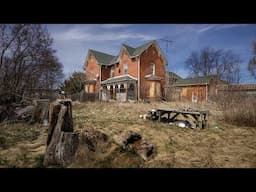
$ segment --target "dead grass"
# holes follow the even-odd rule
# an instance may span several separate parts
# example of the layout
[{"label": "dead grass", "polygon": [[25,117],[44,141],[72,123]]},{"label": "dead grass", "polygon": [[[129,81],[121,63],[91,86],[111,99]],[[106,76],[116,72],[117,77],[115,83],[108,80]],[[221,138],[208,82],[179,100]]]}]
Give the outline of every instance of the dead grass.
[{"label": "dead grass", "polygon": [[1,125],[0,128],[0,137],[4,139],[4,143],[1,144],[0,149],[0,167],[18,168],[39,167],[41,166],[39,160],[45,151],[46,133],[46,127],[42,127],[38,124],[31,125],[23,123],[17,123],[19,124]]},{"label": "dead grass", "polygon": [[256,98],[254,97],[247,97],[236,95],[234,96],[228,96],[223,98],[223,101],[219,102],[220,105],[223,111],[224,122],[225,121],[232,124],[240,126],[250,126],[255,128],[256,126]]},{"label": "dead grass", "polygon": [[[85,126],[95,128],[109,135],[111,140],[113,135],[118,134],[126,130],[133,130],[139,132],[145,139],[150,141],[155,147],[154,155],[148,161],[144,161],[136,155],[131,153],[121,153],[119,147],[112,143],[108,145],[103,153],[96,154],[88,161],[77,162],[72,167],[137,167],[182,168],[186,167],[229,168],[235,167],[242,168],[256,168],[256,129],[249,127],[231,125],[223,122],[222,112],[217,105],[206,103],[194,105],[190,103],[167,102],[146,104],[140,103],[111,103],[89,102],[75,105],[73,108],[73,117],[75,129],[78,130]],[[47,127],[40,127],[38,125],[19,124],[0,126],[0,167],[42,167],[43,156],[45,151],[45,146],[47,131]],[[196,130],[180,128],[162,123],[140,120],[139,115],[144,113],[153,108],[189,108],[187,107],[210,110],[210,117],[209,128],[201,130]]]},{"label": "dead grass", "polygon": [[[222,112],[218,109],[217,105],[208,103],[194,105],[190,103],[171,103],[169,102],[145,104],[141,103],[97,103],[89,102],[78,105],[73,108],[73,114],[75,129],[80,129],[85,126],[92,127],[102,131],[108,135],[112,136],[126,130],[133,130],[139,132],[146,139],[153,143],[156,151],[153,157],[148,162],[140,162],[136,167],[256,167],[256,130],[249,127],[238,127],[226,124],[219,120]],[[208,129],[200,130],[195,130],[180,128],[162,123],[140,120],[139,115],[144,113],[153,108],[187,108],[210,109],[210,120]],[[132,162],[126,162],[122,159],[123,163],[117,162],[110,166],[117,167],[129,167]]]}]

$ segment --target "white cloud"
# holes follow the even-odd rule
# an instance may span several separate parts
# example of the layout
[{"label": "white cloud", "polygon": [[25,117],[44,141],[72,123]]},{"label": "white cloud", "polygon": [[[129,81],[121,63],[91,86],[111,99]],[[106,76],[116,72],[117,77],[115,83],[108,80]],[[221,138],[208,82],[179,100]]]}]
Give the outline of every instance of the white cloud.
[{"label": "white cloud", "polygon": [[210,30],[215,28],[217,26],[215,25],[209,25],[207,26],[202,28],[197,31],[198,33],[202,33]]},{"label": "white cloud", "polygon": [[122,28],[127,27],[132,25],[130,24],[102,24],[101,26],[104,28],[109,29],[118,28]]},{"label": "white cloud", "polygon": [[74,29],[70,29],[65,31],[52,34],[54,40],[61,41],[79,40],[80,41],[103,41],[128,40],[135,39],[145,41],[155,39],[159,38],[156,36],[147,34],[137,33],[122,31],[116,31],[118,32],[112,31],[108,31],[100,33],[96,33],[93,31],[83,31],[79,29],[75,28]]},{"label": "white cloud", "polygon": [[[249,24],[211,24],[207,25],[202,27],[204,28],[200,28],[201,29],[197,30],[197,33],[201,33],[211,30],[216,30],[214,31],[225,29],[233,28],[238,27],[246,26]],[[201,27],[201,25],[199,26]]]}]

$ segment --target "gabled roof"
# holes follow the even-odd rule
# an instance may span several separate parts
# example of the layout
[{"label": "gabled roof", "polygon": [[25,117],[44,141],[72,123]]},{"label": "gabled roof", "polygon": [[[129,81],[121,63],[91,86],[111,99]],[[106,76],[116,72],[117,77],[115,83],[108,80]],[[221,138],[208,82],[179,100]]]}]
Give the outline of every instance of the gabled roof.
[{"label": "gabled roof", "polygon": [[181,86],[196,85],[209,84],[210,80],[214,78],[216,78],[216,76],[214,75],[210,75],[208,76],[199,77],[191,78],[181,79],[177,80],[174,84],[174,86]]},{"label": "gabled roof", "polygon": [[116,57],[112,55],[111,55],[101,52],[95,50],[89,49],[89,52],[93,54],[100,65],[101,64],[106,65],[110,63],[111,63],[111,61]]},{"label": "gabled roof", "polygon": [[109,84],[125,81],[136,81],[137,79],[129,75],[123,75],[121,76],[120,76],[109,78],[106,80],[101,82],[101,84]]},{"label": "gabled roof", "polygon": [[129,55],[132,56],[134,51],[137,49],[135,48],[134,48],[125,44],[122,45],[127,49],[125,50],[127,50]]},{"label": "gabled roof", "polygon": [[[101,52],[95,50],[89,49],[88,54],[91,53],[93,54],[100,65],[111,65],[117,63],[120,56],[121,52],[116,56],[111,55]],[[131,59],[132,58],[133,58],[140,55],[141,54],[151,45],[157,42],[154,40],[152,41],[151,41],[135,48],[132,47],[128,45],[124,44],[122,45],[127,51]],[[166,63],[167,63],[167,61],[164,56],[163,53],[161,53],[163,56]]]},{"label": "gabled roof", "polygon": [[181,77],[175,73],[170,71],[168,72],[169,78],[182,79],[182,77]]},{"label": "gabled roof", "polygon": [[147,49],[151,44],[156,43],[156,41],[154,40],[152,41],[151,41],[136,48],[133,53],[132,56],[133,57],[140,55],[143,51]]}]

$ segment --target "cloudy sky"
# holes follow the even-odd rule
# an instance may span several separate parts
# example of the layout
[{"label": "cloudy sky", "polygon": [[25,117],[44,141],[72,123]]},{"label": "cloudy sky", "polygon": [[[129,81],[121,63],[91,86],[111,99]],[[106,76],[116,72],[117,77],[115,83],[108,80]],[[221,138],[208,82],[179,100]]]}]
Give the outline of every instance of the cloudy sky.
[{"label": "cloudy sky", "polygon": [[[118,54],[122,43],[124,43],[135,47],[152,40],[157,40],[162,50],[166,55],[169,64],[168,69],[185,78],[189,74],[185,67],[185,62],[192,51],[201,49],[208,46],[218,49],[220,48],[232,51],[240,56],[243,61],[241,64],[241,82],[256,82],[247,71],[247,64],[252,55],[252,42],[256,37],[256,24],[48,24],[48,29],[54,40],[54,47],[57,51],[57,55],[64,66],[64,71],[67,76],[74,71],[83,71],[83,65],[88,49],[93,49],[114,55]],[[168,50],[166,50],[166,42],[159,39],[168,39],[174,42],[168,45]]]}]

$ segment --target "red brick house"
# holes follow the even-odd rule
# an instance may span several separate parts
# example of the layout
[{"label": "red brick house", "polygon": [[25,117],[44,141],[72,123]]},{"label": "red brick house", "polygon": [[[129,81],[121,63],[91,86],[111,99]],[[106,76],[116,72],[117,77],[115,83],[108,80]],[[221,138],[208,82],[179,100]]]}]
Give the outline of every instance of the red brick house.
[{"label": "red brick house", "polygon": [[136,48],[123,44],[121,47],[119,54],[115,56],[89,49],[84,65],[86,74],[85,92],[90,93],[99,93],[99,99],[104,101],[111,100],[125,101],[142,99],[159,100],[164,96],[165,77],[167,61],[164,56],[159,46],[156,41],[151,41]]}]

